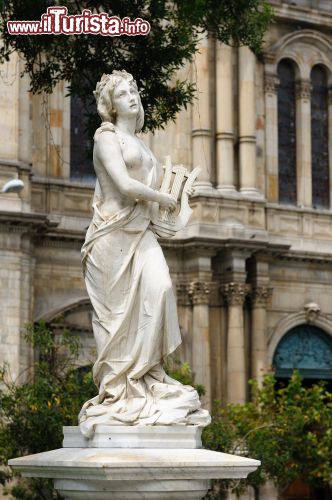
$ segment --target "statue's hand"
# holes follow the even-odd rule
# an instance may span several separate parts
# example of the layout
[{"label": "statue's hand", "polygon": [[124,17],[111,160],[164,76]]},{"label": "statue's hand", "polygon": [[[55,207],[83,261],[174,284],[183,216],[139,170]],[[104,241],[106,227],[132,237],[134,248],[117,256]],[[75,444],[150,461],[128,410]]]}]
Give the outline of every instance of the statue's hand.
[{"label": "statue's hand", "polygon": [[165,193],[159,193],[159,203],[160,207],[164,208],[168,210],[175,210],[177,203],[175,199],[172,195]]},{"label": "statue's hand", "polygon": [[195,192],[195,188],[193,187],[191,187],[187,189],[186,192],[187,193],[189,197],[193,196],[194,192]]}]

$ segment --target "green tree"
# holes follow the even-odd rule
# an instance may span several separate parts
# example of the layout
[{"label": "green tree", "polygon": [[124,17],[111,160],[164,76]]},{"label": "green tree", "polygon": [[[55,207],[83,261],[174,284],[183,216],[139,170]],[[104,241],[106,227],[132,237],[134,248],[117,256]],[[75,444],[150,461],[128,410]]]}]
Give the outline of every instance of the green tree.
[{"label": "green tree", "polygon": [[[100,2],[89,0],[63,0],[59,2],[52,0],[7,0],[0,3],[0,30],[2,37],[2,43],[0,49],[0,62],[8,59],[12,52],[17,51],[25,58],[25,72],[29,74],[31,79],[31,88],[33,92],[51,92],[55,84],[63,79],[71,83],[69,92],[82,98],[88,111],[96,83],[103,73],[110,73],[114,69],[124,69],[133,74],[141,91],[141,96],[146,115],[145,129],[152,130],[175,118],[177,112],[194,99],[194,85],[186,80],[171,83],[172,78],[177,70],[187,61],[191,61],[197,49],[197,42],[206,30],[215,38],[225,43],[244,44],[250,46],[254,52],[259,52],[264,34],[272,15],[271,7],[263,0],[144,0],[104,0]],[[68,8],[69,14],[79,14],[86,8],[133,19],[140,17],[148,21],[152,27],[149,36],[134,36],[108,37],[89,35],[43,35],[13,36],[7,32],[7,20],[39,20],[48,7],[59,3]],[[97,125],[91,117],[89,129],[93,130]]]},{"label": "green tree", "polygon": [[[4,484],[13,477],[10,469],[6,467],[7,461],[11,458],[58,448],[62,446],[62,425],[77,425],[77,416],[84,402],[95,395],[97,391],[93,383],[91,370],[78,370],[77,360],[80,348],[79,339],[66,328],[61,335],[57,335],[44,323],[40,323],[33,327],[29,326],[26,333],[26,340],[37,351],[38,359],[32,368],[31,374],[24,383],[18,384],[11,380],[8,367],[0,369],[0,464],[2,468],[0,475],[0,482]],[[18,479],[11,491],[12,496],[21,500],[36,500],[58,498],[51,481],[39,479]]]},{"label": "green tree", "polygon": [[279,388],[273,375],[266,376],[262,388],[259,388],[256,382],[252,381],[252,401],[242,405],[229,405],[225,408],[217,408],[210,425],[204,430],[203,437],[205,446],[214,450],[244,455],[261,460],[262,465],[244,481],[232,486],[239,490],[246,485],[251,485],[257,491],[264,482],[271,480],[276,484],[281,492],[297,478],[304,479],[313,488],[323,488],[332,484],[332,395],[321,383],[307,387],[303,386],[299,372],[295,370],[288,384],[289,385]]}]

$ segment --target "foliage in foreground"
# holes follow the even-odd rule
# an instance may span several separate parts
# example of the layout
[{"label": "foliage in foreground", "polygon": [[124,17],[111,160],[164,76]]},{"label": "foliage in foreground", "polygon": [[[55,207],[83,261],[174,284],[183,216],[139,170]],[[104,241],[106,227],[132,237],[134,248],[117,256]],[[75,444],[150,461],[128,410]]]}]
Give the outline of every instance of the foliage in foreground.
[{"label": "foliage in foreground", "polygon": [[262,465],[244,481],[231,485],[238,491],[248,484],[257,491],[260,485],[271,479],[278,487],[281,492],[297,478],[303,478],[313,488],[323,488],[332,484],[332,394],[321,384],[304,387],[299,373],[295,371],[286,387],[278,387],[274,376],[266,375],[263,385],[260,389],[255,381],[251,381],[252,389],[252,401],[242,405],[229,405],[225,408],[216,408],[212,423],[204,430],[203,439],[205,447],[215,450],[237,454],[261,460]]},{"label": "foliage in foreground", "polygon": [[[64,330],[61,336],[55,335],[43,322],[33,328],[29,327],[26,334],[26,341],[38,351],[39,359],[33,367],[33,374],[22,384],[18,384],[11,380],[8,367],[4,367],[0,372],[0,465],[6,466],[7,460],[14,457],[37,453],[61,447],[62,443],[62,425],[77,425],[77,416],[84,402],[95,395],[96,391],[90,371],[85,373],[75,370],[80,347],[78,338],[72,334],[68,330]],[[31,480],[19,480],[12,490],[10,495],[21,500],[36,500],[58,498],[53,489],[51,481],[33,479]],[[0,482],[4,483],[13,476],[8,468],[4,468],[0,476]]]},{"label": "foliage in foreground", "polygon": [[[197,42],[206,30],[222,42],[248,45],[257,53],[260,49],[264,34],[271,19],[272,13],[271,7],[263,0],[154,0],[105,0],[101,1],[83,0],[61,0],[60,5],[67,7],[69,14],[81,14],[84,9],[108,13],[119,17],[142,18],[150,23],[152,32],[147,36],[130,36],[110,37],[90,35],[10,35],[7,30],[7,22],[11,20],[39,20],[48,7],[59,3],[52,0],[0,0],[0,34],[3,42],[0,47],[0,63],[8,59],[15,50],[24,57],[25,63],[24,73],[30,74],[31,82],[31,89],[34,93],[43,91],[51,92],[57,82],[64,80],[71,83],[70,93],[82,98],[88,111],[92,96],[92,91],[103,73],[111,73],[113,69],[124,69],[133,74],[141,91],[142,101],[146,116],[146,130],[152,130],[175,118],[176,113],[194,99],[194,85],[187,80],[170,83],[176,71],[192,58],[197,49]],[[97,125],[91,118],[89,129],[93,131]]]},{"label": "foliage in foreground", "polygon": [[[227,488],[234,488],[239,491],[248,484],[256,490],[267,480],[273,480],[281,491],[296,478],[305,478],[312,488],[325,486],[332,483],[331,451],[332,447],[332,395],[320,384],[304,388],[298,372],[294,372],[289,384],[282,388],[278,387],[273,376],[266,376],[261,389],[252,381],[252,401],[242,405],[216,406],[211,425],[204,430],[203,439],[205,447],[215,450],[249,456],[261,460],[262,466],[245,481],[236,483],[224,482],[216,488],[217,498],[221,498]],[[10,458],[44,451],[61,447],[63,425],[76,425],[78,412],[85,401],[94,396],[96,389],[93,384],[91,372],[76,370],[80,346],[77,337],[65,330],[61,336],[55,335],[44,323],[28,328],[26,339],[38,352],[38,360],[34,366],[34,374],[21,385],[11,381],[6,367],[0,371],[0,467],[0,482],[4,483],[12,477],[12,472],[4,466]],[[15,486],[10,489],[11,496],[20,500],[60,499],[50,481],[39,479],[16,479]],[[188,364],[172,363],[167,370],[169,375],[185,384],[194,385],[193,375]],[[202,394],[203,387],[196,386],[197,390]]]}]

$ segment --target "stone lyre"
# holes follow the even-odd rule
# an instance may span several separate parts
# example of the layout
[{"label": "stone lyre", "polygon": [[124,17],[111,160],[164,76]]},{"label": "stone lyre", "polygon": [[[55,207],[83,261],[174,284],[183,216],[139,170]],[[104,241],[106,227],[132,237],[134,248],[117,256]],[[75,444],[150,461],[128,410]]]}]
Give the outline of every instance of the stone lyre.
[{"label": "stone lyre", "polygon": [[173,212],[155,205],[151,219],[155,230],[158,235],[162,237],[168,237],[172,236],[186,225],[191,215],[192,211],[189,205],[189,196],[194,182],[201,171],[201,167],[195,167],[193,171],[189,172],[183,165],[172,165],[170,156],[165,156],[164,175],[160,190],[160,192],[169,193],[178,201],[178,208]]}]

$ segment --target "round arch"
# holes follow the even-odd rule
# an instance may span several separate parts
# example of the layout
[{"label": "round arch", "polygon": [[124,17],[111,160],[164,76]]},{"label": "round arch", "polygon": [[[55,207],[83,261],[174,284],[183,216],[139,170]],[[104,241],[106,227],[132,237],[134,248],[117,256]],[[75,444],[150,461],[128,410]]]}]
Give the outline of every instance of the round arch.
[{"label": "round arch", "polygon": [[267,74],[277,74],[277,64],[284,58],[293,60],[298,71],[297,78],[303,80],[309,80],[312,67],[317,64],[324,65],[327,69],[328,73],[329,85],[332,81],[332,44],[329,38],[323,34],[314,30],[306,29],[292,32],[279,39],[279,40],[264,51],[264,55]]},{"label": "round arch", "polygon": [[313,325],[321,329],[329,336],[332,342],[332,321],[322,314],[317,314],[313,321],[308,322],[308,313],[304,310],[299,312],[287,315],[280,320],[273,331],[268,340],[268,362],[269,366],[272,366],[273,358],[278,345],[287,332],[296,326],[305,324],[309,325]]},{"label": "round arch", "polygon": [[272,363],[275,370],[275,374],[277,378],[289,378],[294,369],[298,369],[304,379],[315,379],[332,380],[332,338],[323,330],[316,326],[308,324],[302,324],[294,327],[285,334],[279,343],[274,354]]}]

